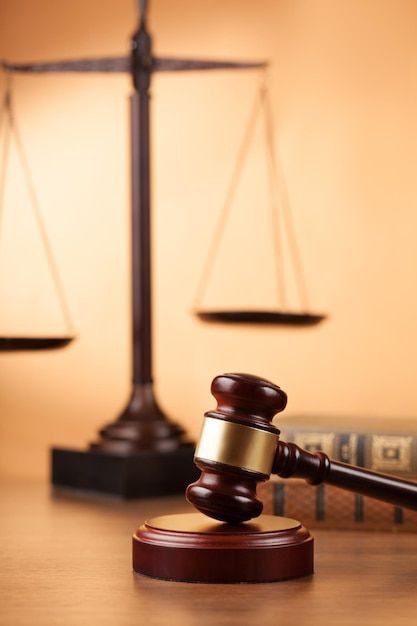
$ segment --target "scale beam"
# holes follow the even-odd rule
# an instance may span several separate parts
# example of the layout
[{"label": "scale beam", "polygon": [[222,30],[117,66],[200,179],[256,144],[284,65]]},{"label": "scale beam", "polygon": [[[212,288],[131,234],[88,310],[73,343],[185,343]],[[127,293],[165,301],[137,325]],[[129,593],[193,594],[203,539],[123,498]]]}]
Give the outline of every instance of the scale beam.
[{"label": "scale beam", "polygon": [[29,73],[58,73],[81,72],[107,72],[105,73],[128,72],[131,70],[131,61],[129,57],[100,57],[94,58],[69,60],[28,63],[14,63],[2,62],[3,69],[10,72]]},{"label": "scale beam", "polygon": [[[130,56],[124,57],[104,57],[45,62],[27,63],[13,63],[3,62],[2,66],[5,71],[20,73],[88,73],[94,72],[101,73],[132,73],[132,60]],[[258,69],[267,67],[268,63],[263,61],[239,61],[192,59],[186,59],[171,57],[152,57],[150,72],[175,72],[188,71],[240,69]]]},{"label": "scale beam", "polygon": [[165,57],[154,57],[152,63],[152,71],[170,72],[183,71],[214,70],[231,69],[235,70],[244,69],[258,69],[267,67],[269,63],[262,61],[255,62],[237,61],[208,60],[198,59],[185,59]]}]

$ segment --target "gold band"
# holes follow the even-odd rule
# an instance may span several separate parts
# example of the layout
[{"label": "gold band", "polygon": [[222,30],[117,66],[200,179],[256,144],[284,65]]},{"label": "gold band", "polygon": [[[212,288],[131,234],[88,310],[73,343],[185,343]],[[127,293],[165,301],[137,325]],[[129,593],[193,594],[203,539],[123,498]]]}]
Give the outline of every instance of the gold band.
[{"label": "gold band", "polygon": [[201,436],[195,453],[195,457],[261,473],[268,476],[271,472],[278,440],[278,435],[260,429],[215,418],[205,417]]}]

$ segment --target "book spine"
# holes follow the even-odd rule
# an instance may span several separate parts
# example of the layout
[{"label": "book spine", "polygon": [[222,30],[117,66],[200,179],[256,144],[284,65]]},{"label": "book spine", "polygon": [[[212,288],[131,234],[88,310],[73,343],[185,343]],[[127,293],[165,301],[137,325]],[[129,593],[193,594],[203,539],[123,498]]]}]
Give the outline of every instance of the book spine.
[{"label": "book spine", "polygon": [[311,452],[322,451],[334,460],[371,469],[375,471],[401,476],[417,475],[417,436],[407,435],[369,433],[365,434],[355,433],[305,430],[284,428],[280,437],[285,441],[293,442],[303,448]]},{"label": "book spine", "polygon": [[258,494],[264,505],[264,513],[288,517],[298,519],[308,527],[315,528],[347,530],[358,530],[417,531],[417,512],[397,507],[387,503],[339,489],[331,485],[321,485],[314,487],[302,481],[290,479],[286,481],[272,480],[259,486]]}]

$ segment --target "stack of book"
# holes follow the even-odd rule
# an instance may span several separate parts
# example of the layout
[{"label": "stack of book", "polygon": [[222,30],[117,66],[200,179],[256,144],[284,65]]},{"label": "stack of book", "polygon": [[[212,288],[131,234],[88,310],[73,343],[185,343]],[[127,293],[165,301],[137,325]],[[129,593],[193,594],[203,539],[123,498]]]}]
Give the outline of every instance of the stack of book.
[{"label": "stack of book", "polygon": [[[309,451],[323,451],[332,459],[417,481],[417,420],[391,419],[366,420],[357,418],[338,420],[338,429],[334,428],[334,419],[310,418],[290,418],[280,427],[282,440],[292,442]],[[299,519],[310,528],[417,531],[417,512],[405,509],[328,485],[311,486],[303,480],[297,479],[283,480],[272,476],[270,481],[259,486],[258,495],[264,503],[264,512]]]}]

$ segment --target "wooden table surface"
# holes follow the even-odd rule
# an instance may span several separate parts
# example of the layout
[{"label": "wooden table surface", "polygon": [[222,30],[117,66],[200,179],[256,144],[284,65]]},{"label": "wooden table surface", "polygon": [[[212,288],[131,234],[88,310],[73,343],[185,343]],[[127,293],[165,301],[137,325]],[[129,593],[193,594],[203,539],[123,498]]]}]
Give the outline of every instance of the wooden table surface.
[{"label": "wooden table surface", "polygon": [[279,583],[255,585],[210,585],[177,583],[155,580],[133,574],[131,568],[131,534],[141,521],[155,515],[190,510],[182,497],[125,503],[109,500],[94,501],[61,495],[51,495],[48,486],[34,483],[2,483],[1,488],[0,527],[1,549],[0,585],[0,623],[8,626],[33,625],[71,626],[76,625],[195,626],[261,626],[346,625],[405,626],[417,624],[417,535],[364,532],[316,531],[316,572],[313,577]]}]

